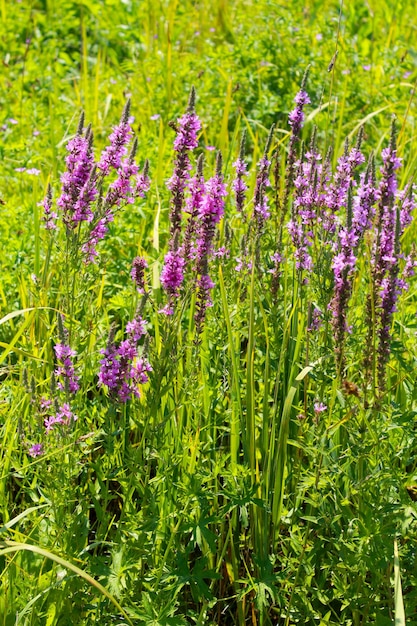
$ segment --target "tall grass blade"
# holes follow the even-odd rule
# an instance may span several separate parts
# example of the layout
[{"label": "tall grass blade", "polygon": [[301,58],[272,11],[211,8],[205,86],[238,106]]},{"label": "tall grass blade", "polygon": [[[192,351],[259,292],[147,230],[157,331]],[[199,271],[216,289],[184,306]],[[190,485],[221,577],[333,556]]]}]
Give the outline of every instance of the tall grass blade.
[{"label": "tall grass blade", "polygon": [[403,597],[401,579],[399,556],[398,547],[398,543],[396,539],[394,541],[394,594],[395,616],[395,626],[406,626],[406,621]]},{"label": "tall grass blade", "polygon": [[6,540],[1,542],[0,543],[0,557],[9,553],[17,553],[21,551],[28,551],[37,554],[53,561],[71,571],[94,587],[112,603],[123,616],[130,626],[134,626],[127,614],[116,599],[108,591],[105,587],[104,587],[90,575],[70,562],[47,550],[35,545]]}]

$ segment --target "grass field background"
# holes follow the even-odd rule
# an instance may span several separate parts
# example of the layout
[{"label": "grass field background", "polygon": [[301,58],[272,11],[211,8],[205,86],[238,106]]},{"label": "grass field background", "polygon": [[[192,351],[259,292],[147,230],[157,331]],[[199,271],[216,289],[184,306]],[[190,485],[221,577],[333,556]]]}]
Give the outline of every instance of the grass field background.
[{"label": "grass field background", "polygon": [[[337,370],[329,307],[332,291],[331,248],[315,237],[315,266],[308,284],[295,269],[290,237],[280,231],[279,199],[285,195],[285,176],[291,130],[287,120],[307,67],[309,99],[303,133],[307,146],[316,126],[317,142],[323,157],[332,145],[331,164],[336,167],[347,137],[353,145],[363,125],[363,154],[374,152],[379,172],[382,149],[389,144],[392,115],[396,117],[398,152],[404,163],[398,173],[399,189],[414,182],[416,170],[417,20],[413,1],[226,1],[0,1],[0,241],[2,249],[0,287],[0,534],[0,626],[52,626],[102,624],[195,625],[417,624],[416,543],[416,282],[412,278],[390,325],[391,340],[386,385],[365,380],[363,357],[369,342],[365,303],[370,282],[371,242],[363,241],[349,306],[348,365],[343,377]],[[200,336],[193,321],[197,298],[190,275],[172,317],[159,313],[167,301],[159,281],[170,234],[168,181],[173,171],[173,123],[185,112],[191,87],[196,89],[196,110],[202,122],[197,153],[204,155],[206,177],[213,176],[217,151],[222,151],[224,178],[229,190],[242,134],[246,130],[246,157],[249,167],[246,221],[236,210],[231,192],[215,243],[230,253],[212,259],[213,299]],[[81,111],[92,126],[96,156],[103,150],[128,98],[131,102],[132,128],[138,140],[137,161],[141,168],[148,158],[151,186],[146,196],[118,211],[95,264],[86,268],[62,225],[56,233],[44,229],[41,204],[50,183],[57,198],[69,139],[75,136]],[[120,405],[98,383],[99,364],[112,326],[118,341],[140,305],[149,336],[140,346],[153,368],[139,398]],[[67,428],[45,434],[42,398],[69,396],[50,389],[56,362],[54,347],[62,334],[62,319],[76,357],[80,388],[72,407],[78,418]],[[276,125],[268,154],[280,156],[269,192],[272,218],[256,247],[247,244],[253,193],[257,184],[256,163],[261,159],[272,123]],[[147,259],[148,300],[143,304],[130,279],[132,260],[139,254]],[[277,294],[271,287],[272,254],[280,243],[286,260]],[[404,256],[411,251],[417,231],[413,222],[400,239]],[[311,311],[316,305],[323,312],[323,327],[311,333]],[[248,245],[251,264],[239,275],[235,265]],[[29,447],[41,441],[44,454],[31,456]]]}]

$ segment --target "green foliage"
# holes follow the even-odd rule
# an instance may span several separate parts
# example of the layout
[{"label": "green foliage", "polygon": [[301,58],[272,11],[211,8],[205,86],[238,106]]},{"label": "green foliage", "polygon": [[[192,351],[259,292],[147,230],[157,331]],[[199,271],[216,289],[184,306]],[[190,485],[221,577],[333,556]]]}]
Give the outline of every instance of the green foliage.
[{"label": "green foliage", "polygon": [[[192,317],[195,303],[187,292],[171,319],[157,313],[164,302],[158,279],[168,236],[169,195],[164,184],[172,170],[172,121],[184,111],[191,84],[197,88],[197,110],[204,123],[199,146],[215,146],[223,151],[227,180],[231,177],[242,128],[248,133],[248,159],[253,166],[260,159],[270,124],[277,123],[273,147],[280,154],[284,174],[288,132],[287,117],[306,66],[311,63],[309,91],[313,103],[307,117],[306,138],[316,123],[320,145],[334,144],[334,161],[341,154],[345,137],[354,135],[365,121],[366,144],[377,150],[388,141],[390,114],[397,114],[403,181],[412,179],[415,171],[415,9],[412,2],[335,2],[330,0],[283,3],[264,1],[138,2],[50,0],[17,3],[0,1],[2,71],[0,75],[1,122],[0,137],[2,210],[0,236],[3,251],[0,284],[0,430],[2,444],[0,454],[0,626],[63,626],[67,624],[228,625],[365,624],[416,623],[417,585],[415,572],[417,463],[415,433],[417,410],[415,280],[395,316],[387,389],[379,405],[364,401],[362,368],[366,331],[362,307],[369,281],[366,241],[348,316],[356,331],[347,339],[348,384],[344,387],[336,374],[329,318],[316,334],[308,331],[311,304],[326,312],[332,292],[330,251],[325,249],[308,286],[299,284],[291,263],[283,273],[278,299],[271,292],[268,271],[280,227],[277,215],[259,253],[264,275],[254,267],[236,281],[235,267],[246,225],[230,204],[217,243],[231,247],[231,256],[216,261],[214,304],[198,342]],[[81,109],[93,127],[97,149],[101,149],[129,94],[139,143],[138,162],[150,158],[152,187],[147,200],[128,207],[116,217],[96,268],[86,268],[65,246],[64,233],[51,236],[42,228],[40,203],[50,182],[57,193],[68,138],[73,136]],[[147,255],[151,296],[145,306],[153,371],[140,399],[119,407],[97,384],[98,365],[113,323],[118,341],[141,300],[130,281],[131,260],[138,254]],[[73,407],[78,419],[71,427],[45,435],[40,397],[49,395],[55,362],[53,347],[59,340],[57,313],[62,312],[77,354],[82,390]],[[46,454],[33,458],[27,453],[31,444],[43,440]],[[416,233],[413,225],[402,240],[408,250]],[[209,172],[215,167],[212,151],[203,149]],[[313,403],[326,402],[327,411],[317,416]],[[326,71],[337,49],[334,70]]]}]

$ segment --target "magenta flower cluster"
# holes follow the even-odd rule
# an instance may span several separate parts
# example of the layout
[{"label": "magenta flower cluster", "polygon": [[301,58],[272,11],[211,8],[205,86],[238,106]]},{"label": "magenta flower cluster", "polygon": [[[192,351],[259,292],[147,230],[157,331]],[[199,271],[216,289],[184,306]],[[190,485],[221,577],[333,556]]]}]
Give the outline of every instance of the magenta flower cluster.
[{"label": "magenta flower cluster", "polygon": [[[95,262],[98,256],[97,245],[105,236],[108,231],[108,225],[114,220],[114,212],[123,204],[132,204],[136,198],[145,196],[150,184],[147,161],[141,173],[134,159],[137,143],[134,143],[129,156],[128,147],[133,134],[129,115],[130,103],[125,108],[120,122],[109,136],[109,144],[104,150],[96,164],[93,149],[93,135],[90,127],[84,128],[84,117],[81,118],[77,133],[67,144],[66,170],[61,177],[61,192],[56,202],[57,212],[52,209],[52,192],[49,188],[47,194],[42,204],[44,209],[43,221],[47,230],[56,230],[57,220],[60,215],[68,235],[77,228],[76,246],[80,249],[86,263]],[[108,177],[113,177],[108,184],[106,193],[102,192]]]},{"label": "magenta flower cluster", "polygon": [[71,349],[69,345],[59,343],[54,346],[55,353],[58,361],[58,367],[55,371],[55,375],[58,379],[57,387],[62,391],[73,394],[79,390],[79,378],[74,369],[72,358],[76,355],[75,351]]},{"label": "magenta flower cluster", "polygon": [[180,249],[172,250],[165,255],[163,268],[161,273],[160,280],[163,287],[171,299],[179,295],[179,291],[184,279],[184,272],[185,260]]},{"label": "magenta flower cluster", "polygon": [[101,350],[103,357],[100,362],[99,384],[107,387],[112,398],[118,402],[125,403],[135,397],[140,397],[139,386],[145,384],[148,380],[148,374],[152,369],[147,360],[139,354],[138,342],[145,335],[146,329],[144,320],[139,316],[127,324],[126,331],[126,338],[117,345],[111,335],[106,348]]},{"label": "magenta flower cluster", "polygon": [[110,144],[105,149],[102,154],[98,163],[99,170],[105,175],[109,173],[111,169],[120,170],[122,163],[122,157],[126,155],[128,151],[127,147],[132,135],[132,131],[129,119],[130,107],[130,103],[128,102],[123,112],[121,120],[119,124],[113,128],[113,131],[109,137]]},{"label": "magenta flower cluster", "polygon": [[178,132],[174,141],[174,150],[178,152],[194,150],[198,145],[197,135],[201,129],[201,123],[199,118],[193,110],[183,115],[178,121]]},{"label": "magenta flower cluster", "polygon": [[[190,154],[198,145],[198,133],[201,128],[201,123],[195,112],[195,93],[192,88],[187,113],[180,118],[176,127],[176,137],[174,141],[174,150],[176,154],[173,175],[167,184],[171,192],[170,229],[169,250],[165,256],[160,278],[161,284],[168,297],[168,304],[160,310],[166,314],[173,314],[175,300],[180,294],[188,264],[193,260],[196,277],[197,297],[197,312],[196,317],[199,325],[204,318],[205,311],[211,303],[210,292],[214,285],[209,276],[209,260],[214,254],[213,244],[217,225],[224,214],[224,199],[227,194],[221,171],[221,156],[217,158],[216,174],[206,182],[203,175],[203,159],[199,156],[196,175],[191,178],[190,173],[192,168]],[[188,218],[184,234],[182,232],[183,213]]]},{"label": "magenta flower cluster", "polygon": [[[57,365],[52,375],[51,383],[51,397],[42,396],[38,401],[36,397],[36,388],[32,390],[32,402],[36,407],[40,422],[44,425],[46,435],[49,436],[59,426],[70,427],[78,418],[71,408],[70,400],[79,390],[79,377],[75,369],[73,360],[77,353],[70,346],[68,342],[68,333],[64,326],[62,317],[58,315],[58,328],[60,340],[54,347]],[[34,458],[41,456],[45,453],[45,443],[33,443],[27,450],[28,454]]]}]

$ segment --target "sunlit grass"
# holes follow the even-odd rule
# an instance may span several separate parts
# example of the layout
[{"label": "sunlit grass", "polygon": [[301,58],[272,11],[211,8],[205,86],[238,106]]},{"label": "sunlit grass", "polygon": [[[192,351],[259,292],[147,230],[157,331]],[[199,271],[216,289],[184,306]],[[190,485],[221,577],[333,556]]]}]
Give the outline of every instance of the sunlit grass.
[{"label": "sunlit grass", "polygon": [[[344,377],[337,373],[329,305],[332,293],[331,250],[314,234],[315,269],[307,285],[295,271],[287,225],[291,207],[282,218],[275,200],[283,199],[290,130],[287,119],[306,67],[310,65],[308,89],[311,99],[303,132],[308,143],[315,124],[321,153],[333,145],[332,166],[342,154],[346,136],[353,142],[364,125],[364,154],[375,151],[379,169],[381,149],[388,144],[392,113],[397,117],[401,188],[415,176],[415,12],[412,2],[240,2],[59,2],[0,2],[2,69],[0,73],[1,118],[0,123],[2,276],[0,280],[0,413],[1,417],[0,508],[2,517],[0,625],[124,623],[169,625],[196,624],[389,624],[394,618],[413,625],[417,595],[415,577],[415,340],[415,280],[401,297],[392,327],[393,339],[385,389],[366,384],[364,358],[366,351],[366,295],[370,287],[371,240],[365,240],[358,259],[348,319],[354,330],[346,339],[347,368]],[[169,239],[169,193],[165,185],[172,172],[173,122],[184,112],[192,84],[197,90],[197,111],[202,121],[198,152],[204,154],[206,179],[214,172],[216,151],[222,150],[225,179],[229,188],[243,130],[247,132],[248,187],[244,221],[229,197],[215,247],[225,246],[231,254],[211,260],[211,275],[216,285],[201,335],[196,331],[192,275],[170,318],[159,313],[167,301],[159,279]],[[92,125],[97,156],[130,97],[140,166],[149,158],[152,185],[147,197],[118,211],[106,240],[100,244],[98,266],[83,267],[77,246],[69,247],[62,224],[58,233],[44,231],[41,202],[50,182],[57,198],[68,140],[75,135],[80,111]],[[120,405],[98,382],[100,362],[112,326],[119,342],[142,300],[130,279],[131,261],[138,255],[146,257],[148,299],[142,305],[148,336],[140,346],[153,368],[139,398]],[[68,331],[81,388],[71,405],[78,418],[69,428],[45,434],[40,398],[53,396],[54,347],[59,341],[59,313]],[[278,155],[280,180],[268,190],[272,219],[259,241],[249,234],[258,163],[272,123],[277,124],[268,156]],[[281,223],[284,258],[278,294],[271,290],[272,253],[276,251]],[[309,330],[314,308],[321,307],[324,323],[316,333]],[[416,233],[413,223],[402,238],[403,251],[408,254]],[[28,453],[35,442],[44,444],[45,453],[35,458]],[[235,271],[238,256],[252,262],[241,275]]]}]

